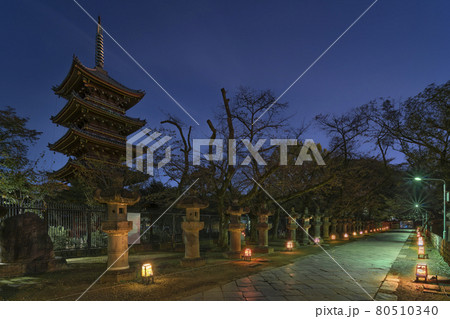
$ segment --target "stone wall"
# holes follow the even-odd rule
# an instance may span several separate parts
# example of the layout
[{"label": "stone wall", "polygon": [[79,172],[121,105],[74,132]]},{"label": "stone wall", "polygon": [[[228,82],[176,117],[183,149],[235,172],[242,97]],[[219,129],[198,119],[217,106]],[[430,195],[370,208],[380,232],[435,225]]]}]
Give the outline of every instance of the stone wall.
[{"label": "stone wall", "polygon": [[450,243],[445,241],[441,237],[434,233],[427,231],[427,235],[434,247],[439,250],[440,253],[443,258],[449,265],[450,267]]}]

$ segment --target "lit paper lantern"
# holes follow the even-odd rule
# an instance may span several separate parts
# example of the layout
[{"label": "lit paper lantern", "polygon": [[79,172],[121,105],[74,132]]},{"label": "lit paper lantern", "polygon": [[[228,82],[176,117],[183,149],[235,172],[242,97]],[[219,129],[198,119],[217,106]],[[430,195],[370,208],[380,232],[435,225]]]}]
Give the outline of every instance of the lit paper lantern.
[{"label": "lit paper lantern", "polygon": [[252,254],[252,250],[249,248],[247,248],[244,250],[244,254],[243,259],[247,261],[251,261]]},{"label": "lit paper lantern", "polygon": [[427,281],[428,273],[427,264],[421,263],[416,265],[416,279],[418,282],[419,278],[423,278],[426,282]]},{"label": "lit paper lantern", "polygon": [[418,249],[418,257],[420,258],[424,258],[425,254],[425,250],[424,246],[419,246]]},{"label": "lit paper lantern", "polygon": [[419,246],[423,246],[424,244],[423,237],[419,237],[418,240],[418,244]]},{"label": "lit paper lantern", "polygon": [[348,234],[346,232],[344,235],[344,238],[348,238]]},{"label": "lit paper lantern", "polygon": [[292,251],[294,246],[294,245],[293,241],[287,241],[286,243],[286,247],[288,251]]},{"label": "lit paper lantern", "polygon": [[333,234],[330,236],[331,240],[336,240],[336,235]]},{"label": "lit paper lantern", "polygon": [[353,232],[353,236],[357,236],[357,233],[355,232]]},{"label": "lit paper lantern", "polygon": [[147,264],[143,264],[141,268],[141,276],[144,283],[148,284],[151,283],[149,282],[154,283],[154,279],[152,265],[149,263],[145,263]]},{"label": "lit paper lantern", "polygon": [[314,238],[314,242],[315,244],[319,244],[320,243],[320,239],[321,238],[318,237]]}]

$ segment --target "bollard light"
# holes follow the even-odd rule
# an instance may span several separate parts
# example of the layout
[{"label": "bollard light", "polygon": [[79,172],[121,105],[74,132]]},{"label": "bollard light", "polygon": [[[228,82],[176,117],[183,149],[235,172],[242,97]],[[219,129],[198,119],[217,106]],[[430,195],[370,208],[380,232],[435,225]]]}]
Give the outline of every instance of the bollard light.
[{"label": "bollard light", "polygon": [[367,234],[368,232],[368,230],[365,230],[364,233]]},{"label": "bollard light", "polygon": [[292,251],[294,246],[294,245],[293,241],[287,241],[286,243],[286,247],[288,251]]},{"label": "bollard light", "polygon": [[336,235],[333,234],[330,236],[331,240],[336,240]]},{"label": "bollard light", "polygon": [[353,236],[357,236],[357,233],[355,232],[353,232]]},{"label": "bollard light", "polygon": [[315,244],[319,244],[320,243],[320,239],[321,238],[318,237],[314,238],[314,242]]},{"label": "bollard light", "polygon": [[364,233],[361,231],[358,233],[361,235]]},{"label": "bollard light", "polygon": [[153,266],[149,263],[145,263],[147,264],[143,264],[141,268],[141,275],[143,283],[147,284],[152,283],[154,283],[154,277],[152,267]]},{"label": "bollard light", "polygon": [[252,250],[249,248],[247,248],[244,250],[244,254],[243,259],[247,261],[251,261],[252,254]]},{"label": "bollard light", "polygon": [[423,278],[426,282],[427,281],[428,273],[427,264],[423,263],[420,263],[416,265],[416,281],[420,280],[419,279],[419,278]]},{"label": "bollard light", "polygon": [[348,234],[346,232],[344,235],[344,238],[348,238]]}]

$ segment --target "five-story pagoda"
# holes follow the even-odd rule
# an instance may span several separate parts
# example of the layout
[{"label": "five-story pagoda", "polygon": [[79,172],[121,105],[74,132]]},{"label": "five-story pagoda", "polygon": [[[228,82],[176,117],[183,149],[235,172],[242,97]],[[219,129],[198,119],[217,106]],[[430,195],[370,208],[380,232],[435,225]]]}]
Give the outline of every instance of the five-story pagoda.
[{"label": "five-story pagoda", "polygon": [[99,175],[103,173],[110,181],[110,187],[100,187],[96,192],[94,197],[101,203],[106,203],[108,207],[108,220],[102,224],[102,230],[108,234],[108,269],[115,270],[129,269],[127,250],[128,246],[127,235],[131,229],[132,223],[127,221],[127,206],[136,203],[139,199],[139,195],[125,190],[126,183],[123,175],[126,174],[127,168],[123,165],[126,153],[126,137],[146,125],[144,120],[137,119],[126,116],[126,112],[143,98],[145,92],[128,88],[111,78],[104,69],[103,37],[101,24],[99,19],[97,29],[95,57],[95,68],[89,68],[83,65],[75,55],[71,67],[67,76],[59,86],[53,88],[56,95],[62,97],[68,101],[61,111],[51,119],[54,123],[68,128],[67,133],[56,142],[48,146],[51,150],[62,153],[70,157],[66,165],[52,174],[52,178],[70,183],[80,177],[79,171],[92,171],[92,175]]}]

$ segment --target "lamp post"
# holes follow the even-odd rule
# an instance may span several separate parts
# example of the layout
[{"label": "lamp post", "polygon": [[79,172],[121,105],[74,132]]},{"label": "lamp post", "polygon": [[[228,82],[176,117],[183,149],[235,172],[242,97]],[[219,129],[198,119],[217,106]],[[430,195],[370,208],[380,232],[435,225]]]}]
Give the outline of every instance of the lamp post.
[{"label": "lamp post", "polygon": [[446,241],[447,241],[446,232],[446,184],[445,180],[441,179],[427,178],[415,177],[414,180],[417,181],[438,181],[443,183],[443,240]]}]

